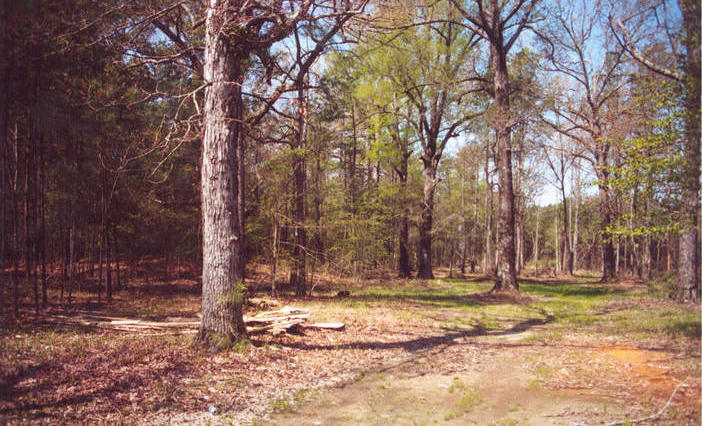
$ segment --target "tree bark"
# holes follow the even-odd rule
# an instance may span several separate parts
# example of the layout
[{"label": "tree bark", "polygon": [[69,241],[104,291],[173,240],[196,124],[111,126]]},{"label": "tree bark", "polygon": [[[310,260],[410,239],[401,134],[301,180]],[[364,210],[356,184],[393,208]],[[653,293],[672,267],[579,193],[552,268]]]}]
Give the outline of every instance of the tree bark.
[{"label": "tree bark", "polygon": [[241,162],[240,149],[244,139],[242,85],[244,78],[243,61],[248,60],[225,35],[224,23],[233,18],[226,2],[213,1],[208,5],[205,32],[205,54],[204,77],[209,84],[205,93],[203,148],[201,178],[203,229],[202,318],[197,340],[216,349],[222,349],[246,337],[246,329],[243,322],[242,311],[245,290],[243,282],[244,272],[243,256],[244,240],[240,225],[240,205],[239,186]]},{"label": "tree bark", "polygon": [[7,140],[8,114],[8,105],[7,90],[9,86],[8,72],[9,70],[9,62],[7,44],[6,40],[7,34],[5,21],[6,17],[6,0],[0,0],[0,85],[2,85],[0,91],[0,202],[2,205],[0,207],[0,315],[4,314],[5,302],[5,292],[6,284],[5,270],[7,235],[6,224],[7,208],[9,205],[9,200],[7,196],[6,183],[7,172],[9,172],[9,156],[6,149]]},{"label": "tree bark", "polygon": [[680,6],[683,13],[683,25],[685,32],[686,59],[685,72],[685,139],[683,170],[683,207],[684,211],[683,230],[679,239],[678,277],[675,295],[678,300],[695,299],[700,299],[700,274],[699,249],[700,231],[699,216],[701,211],[700,192],[700,103],[701,90],[700,75],[701,70],[700,55],[700,39],[701,35],[700,24],[700,5],[699,0],[680,0]]},{"label": "tree bark", "polygon": [[499,172],[498,205],[497,265],[497,276],[493,290],[518,290],[519,288],[516,278],[514,229],[514,194],[513,189],[510,130],[509,78],[507,70],[506,52],[503,46],[501,34],[496,41],[491,43],[491,60],[494,73],[494,89],[497,114],[495,126],[497,153],[497,164]]}]

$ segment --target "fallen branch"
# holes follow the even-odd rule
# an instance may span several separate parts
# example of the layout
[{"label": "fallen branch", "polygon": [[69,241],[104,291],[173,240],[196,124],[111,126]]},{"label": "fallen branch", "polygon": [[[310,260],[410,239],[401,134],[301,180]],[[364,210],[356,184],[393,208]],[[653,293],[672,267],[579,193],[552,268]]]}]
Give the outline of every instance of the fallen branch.
[{"label": "fallen branch", "polygon": [[626,420],[609,423],[605,426],[615,426],[627,424],[639,423],[649,421],[656,420],[662,416],[665,411],[671,404],[676,393],[689,378],[689,376],[679,383],[670,396],[666,404],[656,414],[646,417],[638,419],[632,420]]}]

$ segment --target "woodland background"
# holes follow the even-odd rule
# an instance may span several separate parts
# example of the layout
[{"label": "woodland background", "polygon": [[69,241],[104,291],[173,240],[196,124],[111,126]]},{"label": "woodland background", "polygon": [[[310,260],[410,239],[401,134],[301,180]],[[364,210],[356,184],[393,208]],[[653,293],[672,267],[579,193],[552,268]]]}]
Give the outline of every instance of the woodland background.
[{"label": "woodland background", "polygon": [[[245,91],[245,262],[270,264],[272,292],[288,288],[304,295],[312,290],[315,273],[350,277],[388,275],[432,277],[431,267],[447,266],[451,274],[467,271],[493,275],[497,263],[499,170],[494,122],[500,121],[493,100],[491,51],[458,8],[460,2],[437,2],[422,7],[387,1],[345,7],[357,12],[318,17],[336,6],[323,2],[285,38],[246,58]],[[100,303],[127,285],[126,276],[138,279],[159,258],[163,276],[200,275],[202,239],[200,185],[203,93],[204,4],[200,2],[43,1],[23,2],[3,0],[0,21],[0,132],[2,209],[0,213],[0,309],[16,313],[23,302],[38,310],[55,302],[69,302],[75,288],[90,289]],[[604,270],[604,277],[674,274],[680,260],[679,241],[683,231],[698,233],[699,189],[699,6],[691,2],[518,2],[519,30],[507,46],[514,209],[516,271],[551,275]],[[694,279],[677,292],[680,298],[696,297],[700,290]]]}]

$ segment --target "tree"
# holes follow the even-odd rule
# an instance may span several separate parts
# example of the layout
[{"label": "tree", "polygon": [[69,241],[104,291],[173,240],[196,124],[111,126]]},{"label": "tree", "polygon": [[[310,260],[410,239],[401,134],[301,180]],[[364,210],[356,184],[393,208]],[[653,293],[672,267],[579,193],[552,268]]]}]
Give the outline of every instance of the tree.
[{"label": "tree", "polygon": [[243,174],[244,115],[243,88],[249,57],[258,53],[266,61],[268,47],[289,35],[308,12],[312,2],[304,1],[292,12],[285,10],[281,4],[266,6],[224,0],[210,2],[206,12],[204,79],[210,85],[206,88],[203,121],[204,128],[201,184],[203,224],[203,263],[202,318],[198,339],[212,346],[226,346],[247,336],[242,316],[242,305],[244,298],[244,264],[242,254],[244,238],[240,225],[243,210],[240,181]]},{"label": "tree", "polygon": [[515,219],[513,182],[512,173],[512,145],[510,136],[513,123],[510,113],[510,79],[508,71],[508,54],[524,30],[530,28],[537,17],[537,8],[538,0],[507,1],[507,2],[476,0],[474,8],[456,0],[451,0],[458,8],[464,19],[464,25],[471,29],[489,44],[490,52],[490,70],[492,74],[492,86],[490,91],[494,101],[494,123],[496,143],[496,160],[499,176],[498,230],[497,243],[497,275],[493,291],[507,290],[519,290],[516,278],[514,229]]},{"label": "tree", "polygon": [[[700,196],[700,109],[701,85],[700,81],[701,63],[700,55],[701,37],[701,9],[700,2],[695,0],[678,0],[678,6],[682,16],[681,28],[675,29],[675,20],[668,11],[670,6],[666,0],[655,0],[646,8],[612,7],[609,13],[609,25],[621,47],[634,59],[652,71],[681,84],[684,90],[685,124],[684,162],[682,175],[683,203],[682,231],[680,236],[678,254],[678,276],[676,294],[676,299],[700,298],[699,248],[700,244],[700,214],[702,203]],[[661,42],[657,34],[665,34],[664,43],[672,48],[671,55],[648,56],[643,48],[649,43]],[[684,54],[678,51],[678,43],[675,37],[682,29]],[[670,56],[683,58],[684,62],[676,69],[674,59],[670,60]]]},{"label": "tree", "polygon": [[[330,44],[331,40],[340,32],[353,14],[339,14],[331,25],[327,27],[316,28],[312,25],[306,28],[307,34],[301,34],[303,29],[296,26],[293,32],[295,42],[294,63],[286,73],[292,81],[292,85],[295,89],[296,95],[293,115],[292,134],[288,141],[293,153],[293,172],[294,192],[293,201],[294,205],[292,218],[294,226],[293,231],[295,238],[293,245],[293,268],[290,274],[290,286],[295,288],[296,295],[301,297],[307,295],[306,260],[307,252],[306,201],[307,170],[306,166],[309,110],[309,94],[311,82],[310,69],[320,56]],[[302,35],[314,40],[313,46],[306,49],[301,41]]]},{"label": "tree", "polygon": [[[297,57],[300,71],[292,88],[283,84],[274,89],[273,94],[263,99],[260,108],[252,114],[252,119],[245,120],[244,88],[251,57],[255,55],[268,70],[272,72],[271,46],[295,33],[300,22],[320,20],[329,13],[350,16],[358,12],[354,3],[346,3],[340,11],[336,9],[336,3],[327,5],[309,0],[286,6],[281,3],[267,5],[230,0],[210,2],[206,14],[204,77],[208,85],[205,94],[204,116],[203,159],[201,183],[203,224],[203,285],[202,306],[203,314],[198,339],[214,346],[225,346],[246,336],[242,315],[244,264],[243,251],[245,247],[244,218],[245,187],[244,182],[245,125],[255,123],[269,111],[284,92],[291,89],[300,91],[305,72],[313,62],[301,62],[301,56]],[[312,53],[310,58],[316,58],[335,31],[323,38]]]},{"label": "tree", "polygon": [[568,207],[567,201],[566,188],[567,174],[572,166],[573,158],[568,152],[568,148],[564,144],[560,132],[557,137],[557,141],[553,144],[545,144],[543,148],[543,155],[550,170],[553,176],[553,184],[557,188],[561,195],[563,217],[561,234],[563,237],[561,247],[558,247],[559,253],[562,253],[563,265],[569,275],[573,275],[573,253],[570,239]]},{"label": "tree", "polygon": [[459,135],[471,120],[483,113],[476,110],[470,95],[480,90],[469,73],[468,65],[474,61],[475,34],[454,22],[458,19],[456,7],[450,1],[436,3],[418,10],[418,15],[408,22],[394,22],[393,26],[403,28],[395,35],[391,36],[382,73],[388,76],[396,87],[412,106],[412,114],[406,117],[421,144],[424,183],[419,226],[418,265],[418,278],[432,279],[432,234],[435,192],[438,182],[439,163],[449,140]]},{"label": "tree", "polygon": [[[598,30],[599,18],[593,6],[584,3],[577,5],[558,3],[552,12],[546,40],[547,69],[565,76],[576,91],[570,93],[565,86],[555,90],[556,101],[551,101],[550,117],[544,115],[544,122],[556,131],[566,136],[576,143],[579,156],[590,163],[598,179],[597,183],[599,192],[601,241],[603,262],[602,280],[606,281],[616,276],[616,260],[611,228],[616,221],[616,212],[614,194],[608,183],[610,166],[613,160],[613,142],[618,137],[617,120],[624,105],[618,103],[625,83],[620,71],[623,58],[623,49],[617,49],[610,37]],[[594,53],[605,50],[604,55]]]}]

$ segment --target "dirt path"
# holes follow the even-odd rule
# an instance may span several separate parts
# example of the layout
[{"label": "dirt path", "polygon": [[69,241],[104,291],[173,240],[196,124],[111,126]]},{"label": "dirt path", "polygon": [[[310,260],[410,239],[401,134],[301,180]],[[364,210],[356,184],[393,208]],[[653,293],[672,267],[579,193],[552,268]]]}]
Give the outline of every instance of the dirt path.
[{"label": "dirt path", "polygon": [[[529,425],[604,424],[618,420],[637,419],[657,413],[679,381],[670,371],[670,354],[622,346],[565,343],[549,344],[531,342],[535,331],[501,336],[464,337],[455,342],[398,364],[366,374],[356,382],[340,387],[319,390],[295,408],[273,414],[267,421],[271,424],[293,425],[382,424],[418,425],[439,423],[456,424]],[[677,406],[695,407],[699,387],[681,386],[672,406],[657,419],[657,424],[699,424],[699,419],[687,417]]]}]

